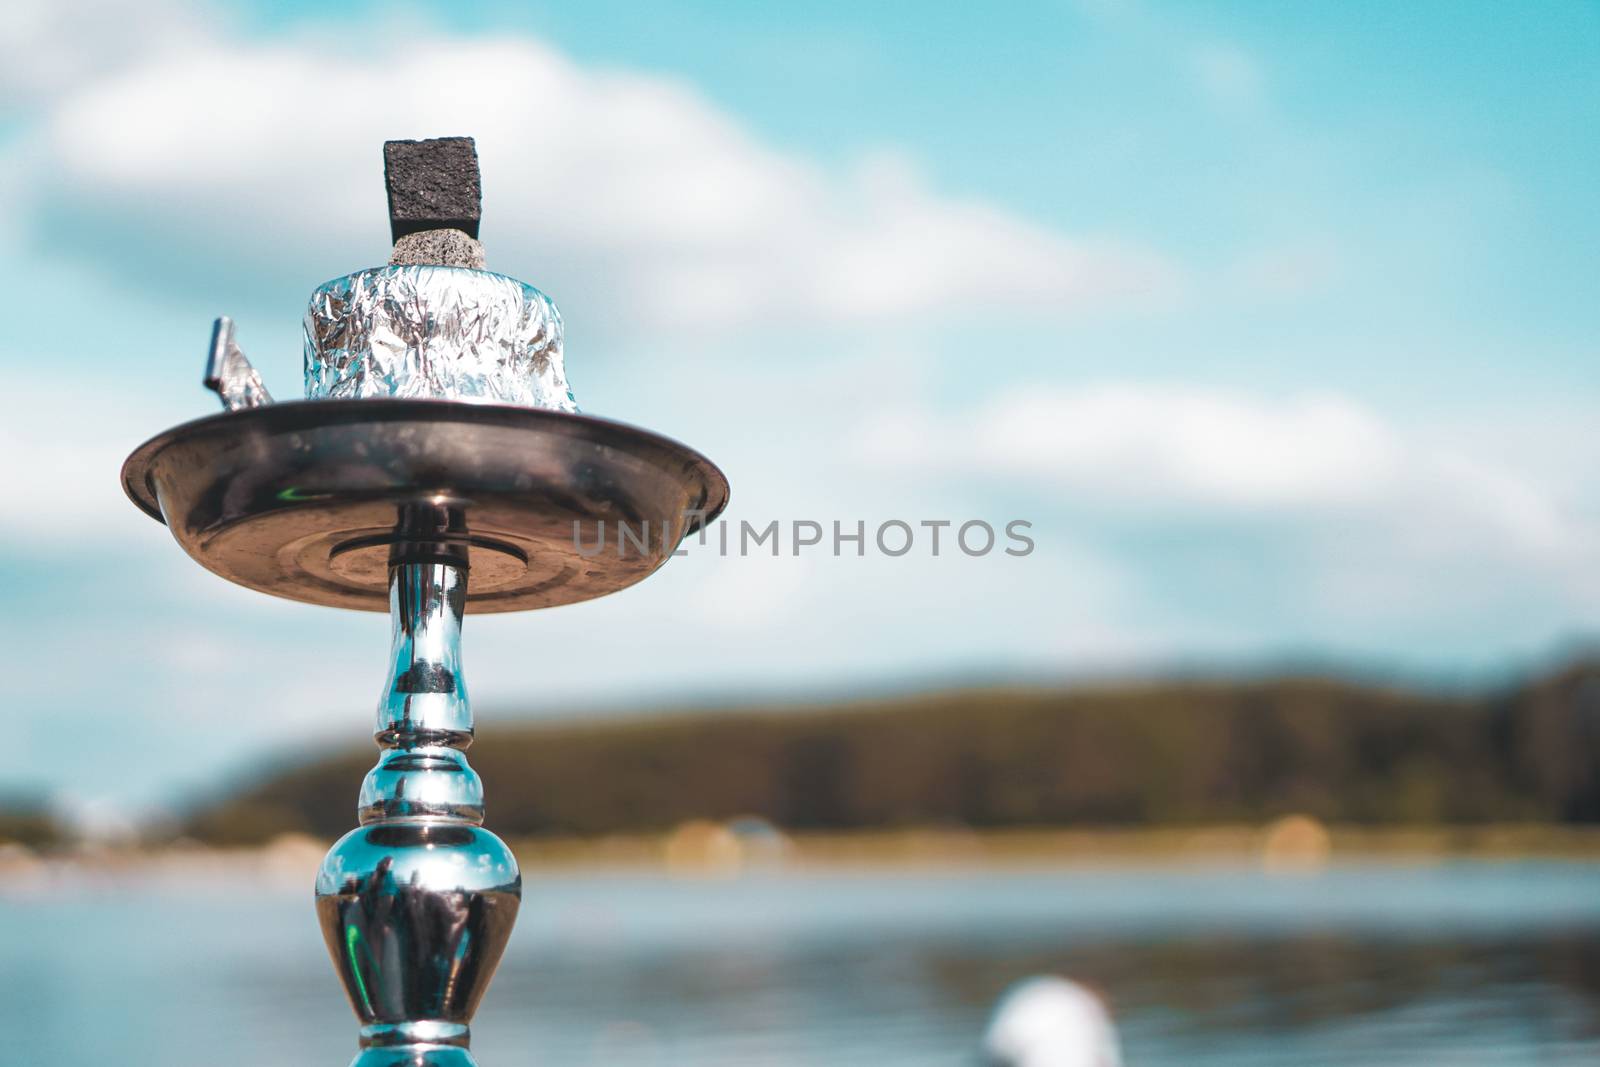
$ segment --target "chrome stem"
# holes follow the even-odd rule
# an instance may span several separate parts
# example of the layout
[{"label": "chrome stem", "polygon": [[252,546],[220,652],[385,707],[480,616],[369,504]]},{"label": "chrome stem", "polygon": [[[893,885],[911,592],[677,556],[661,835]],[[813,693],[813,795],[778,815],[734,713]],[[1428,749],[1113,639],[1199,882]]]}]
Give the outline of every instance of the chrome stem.
[{"label": "chrome stem", "polygon": [[326,943],[361,1025],[361,1047],[352,1067],[474,1067],[468,1025],[509,938],[520,899],[520,875],[514,857],[500,839],[483,828],[482,784],[463,754],[473,739],[473,721],[460,669],[460,637],[467,590],[466,566],[432,559],[391,565],[390,596],[393,642],[389,678],[379,703],[376,737],[383,753],[361,787],[358,827],[338,842],[325,859],[317,881],[317,907]]},{"label": "chrome stem", "polygon": [[397,563],[391,567],[390,598],[393,637],[389,678],[378,706],[376,740],[384,751],[365,781],[360,795],[359,816],[362,825],[385,819],[427,817],[456,819],[480,826],[484,818],[481,780],[468,764],[464,751],[473,741],[473,719],[461,670],[460,641],[467,587],[465,568],[443,562]]}]

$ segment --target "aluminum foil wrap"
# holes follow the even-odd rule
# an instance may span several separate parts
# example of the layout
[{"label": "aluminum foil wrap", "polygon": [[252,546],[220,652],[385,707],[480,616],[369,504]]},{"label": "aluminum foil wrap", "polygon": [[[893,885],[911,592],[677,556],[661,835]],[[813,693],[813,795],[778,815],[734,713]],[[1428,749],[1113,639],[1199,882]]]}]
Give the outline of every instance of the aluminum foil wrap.
[{"label": "aluminum foil wrap", "polygon": [[308,399],[403,397],[509,404],[569,412],[577,411],[564,371],[561,318],[547,295],[513,278],[489,272],[456,267],[405,265],[366,269],[326,283],[313,292],[304,323],[306,395]]}]

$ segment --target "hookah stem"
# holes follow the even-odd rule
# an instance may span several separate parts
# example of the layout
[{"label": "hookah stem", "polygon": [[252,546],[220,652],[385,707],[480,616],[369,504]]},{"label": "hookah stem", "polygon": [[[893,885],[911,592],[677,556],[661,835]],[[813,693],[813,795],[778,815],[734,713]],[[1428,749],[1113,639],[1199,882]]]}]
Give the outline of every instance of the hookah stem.
[{"label": "hookah stem", "polygon": [[435,557],[418,560],[396,559],[390,566],[390,599],[393,640],[390,676],[379,705],[376,740],[384,752],[360,804],[362,823],[398,818],[438,818],[483,823],[481,782],[468,765],[463,751],[473,742],[474,723],[461,668],[460,640],[467,590],[466,563]]},{"label": "hookah stem", "polygon": [[467,595],[466,551],[437,536],[406,541],[391,559],[389,579],[393,642],[388,680],[378,706],[376,739],[382,751],[362,786],[358,827],[335,844],[318,875],[317,900],[324,938],[361,1024],[361,1052],[351,1067],[476,1067],[469,1050],[470,1021],[508,940],[520,900],[520,875],[512,852],[483,827],[482,783],[464,755],[473,738],[473,719],[461,675],[460,636]]}]

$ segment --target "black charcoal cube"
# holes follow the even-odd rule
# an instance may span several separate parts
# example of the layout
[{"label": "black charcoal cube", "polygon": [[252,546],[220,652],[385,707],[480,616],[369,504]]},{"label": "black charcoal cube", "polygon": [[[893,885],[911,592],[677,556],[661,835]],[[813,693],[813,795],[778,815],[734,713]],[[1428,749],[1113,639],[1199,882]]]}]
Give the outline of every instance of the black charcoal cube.
[{"label": "black charcoal cube", "polygon": [[392,236],[396,240],[408,234],[435,229],[457,229],[477,239],[481,214],[481,181],[474,141],[469,137],[451,137],[417,141],[405,140],[384,142],[384,158]]}]

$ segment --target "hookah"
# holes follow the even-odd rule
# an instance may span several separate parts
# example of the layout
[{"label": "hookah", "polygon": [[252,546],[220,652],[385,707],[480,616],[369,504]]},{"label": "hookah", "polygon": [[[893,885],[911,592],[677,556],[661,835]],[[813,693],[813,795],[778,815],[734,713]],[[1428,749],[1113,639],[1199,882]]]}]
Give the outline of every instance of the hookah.
[{"label": "hookah", "polygon": [[[729,486],[721,471],[698,452],[649,431],[579,413],[565,377],[561,318],[548,296],[513,278],[487,271],[479,234],[481,187],[474,141],[453,137],[383,145],[393,250],[389,265],[357,271],[316,288],[305,317],[305,400],[275,403],[238,345],[230,318],[215,321],[204,378],[226,410],[170,429],[137,448],[121,469],[125,493],[206,570],[251,589],[301,602],[390,613],[393,653],[375,724],[380,756],[359,790],[358,825],[331,847],[316,876],[315,908],[329,954],[362,1027],[353,1067],[475,1067],[468,1027],[509,939],[520,901],[521,875],[510,848],[485,827],[482,783],[465,758],[475,727],[461,670],[460,635],[465,613],[519,611],[579,602],[620,590],[648,576],[726,507]],[[616,533],[615,552],[579,546],[595,530],[603,543],[607,526]]]}]

